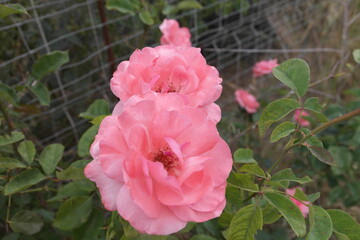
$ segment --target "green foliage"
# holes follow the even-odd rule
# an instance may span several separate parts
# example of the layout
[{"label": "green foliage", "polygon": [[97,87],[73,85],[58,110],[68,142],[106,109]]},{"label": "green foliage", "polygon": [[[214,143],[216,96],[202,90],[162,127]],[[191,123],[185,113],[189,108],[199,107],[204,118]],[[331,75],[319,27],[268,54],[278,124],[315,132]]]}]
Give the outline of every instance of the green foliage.
[{"label": "green foliage", "polygon": [[353,157],[349,149],[345,147],[333,146],[332,145],[329,149],[329,151],[334,161],[334,165],[332,168],[333,172],[338,175],[341,174],[346,173],[350,168],[353,161]]},{"label": "green foliage", "polygon": [[359,64],[360,64],[360,49],[355,49],[352,54],[353,54],[354,61]]},{"label": "green foliage", "polygon": [[335,165],[335,164],[334,160],[332,156],[325,148],[316,146],[309,146],[308,148],[313,156],[314,156],[322,162],[327,164],[330,165]]},{"label": "green foliage", "polygon": [[16,159],[7,157],[1,157],[0,160],[0,169],[9,169],[22,168],[26,168],[26,167],[23,163]]},{"label": "green foliage", "polygon": [[94,125],[85,131],[85,132],[81,137],[78,144],[77,152],[80,158],[81,157],[85,157],[90,156],[90,147],[98,131],[99,127],[99,125]]},{"label": "green foliage", "polygon": [[0,146],[8,145],[13,143],[21,141],[25,136],[20,132],[15,131],[11,132],[11,135],[5,134],[7,135],[0,135]]},{"label": "green foliage", "polygon": [[256,161],[253,157],[253,151],[251,149],[245,148],[247,149],[241,148],[240,148],[236,150],[234,154],[234,158],[235,162],[240,163],[256,163]]},{"label": "green foliage", "polygon": [[18,149],[17,149],[22,158],[28,163],[31,164],[35,156],[36,152],[35,147],[32,141],[27,140],[22,142],[21,142],[18,147]]},{"label": "green foliage", "polygon": [[69,62],[69,58],[68,53],[67,51],[54,51],[42,56],[33,64],[32,69],[32,75],[36,80],[40,80],[41,79],[47,75],[57,70],[64,64],[68,62]]},{"label": "green foliage", "polygon": [[22,5],[18,4],[9,4],[3,5],[5,4],[0,4],[0,19],[3,18],[4,18],[9,15],[16,14],[25,14],[29,16],[30,16],[26,10]]},{"label": "green foliage", "polygon": [[139,9],[140,11],[140,1],[138,0],[107,0],[106,3],[106,8],[110,10],[115,10],[125,14],[128,13],[134,15]]},{"label": "green foliage", "polygon": [[22,172],[11,179],[5,186],[4,191],[4,195],[10,195],[15,193],[26,189],[36,184],[45,179],[45,177],[38,169],[34,168],[35,169],[29,169]]},{"label": "green foliage", "polygon": [[345,235],[349,240],[356,240],[360,239],[360,227],[358,223],[347,213],[340,210],[332,209],[331,210],[327,210],[327,211],[331,218],[333,225],[333,230],[336,235],[344,236],[341,239],[345,239]]},{"label": "green foliage", "polygon": [[247,206],[240,209],[235,215],[230,225],[228,232],[228,240],[235,240],[239,239],[246,240],[253,240],[257,230],[261,230],[263,225],[263,221],[262,212],[259,206],[255,204],[251,204]]},{"label": "green foliage", "polygon": [[65,201],[60,207],[56,215],[56,218],[54,224],[55,227],[65,231],[68,231],[79,227],[87,221],[91,213],[92,209],[92,197],[82,196],[73,197]]},{"label": "green foliage", "polygon": [[87,119],[93,119],[99,116],[105,115],[109,115],[110,113],[109,106],[109,102],[103,99],[97,99],[90,105],[86,111],[79,114],[80,117]]},{"label": "green foliage", "polygon": [[297,101],[293,99],[289,99],[285,98],[286,99],[282,99],[276,100],[267,105],[261,114],[258,124],[260,136],[263,136],[266,130],[274,123],[281,120],[291,112],[300,107],[300,105]]},{"label": "green foliage", "polygon": [[282,82],[287,86],[293,90],[299,97],[303,97],[306,92],[307,91],[310,79],[310,70],[308,64],[304,60],[300,59],[291,59],[284,62],[275,68],[273,69],[273,73],[276,78]]},{"label": "green foliage", "polygon": [[51,97],[50,93],[48,89],[43,83],[39,82],[38,81],[35,85],[31,86],[30,87],[31,92],[37,97],[41,105],[48,106],[50,105]]},{"label": "green foliage", "polygon": [[294,123],[290,122],[284,122],[280,124],[273,130],[273,131],[270,138],[270,142],[276,142],[283,138],[288,136],[291,133],[295,131],[296,127]]},{"label": "green foliage", "polygon": [[256,164],[246,164],[242,166],[238,169],[238,172],[250,173],[251,174],[259,177],[266,178],[266,175],[264,171]]},{"label": "green foliage", "polygon": [[275,222],[282,217],[281,213],[275,207],[270,204],[268,204],[262,209],[263,223],[266,224],[271,224]]},{"label": "green foliage", "polygon": [[281,170],[271,177],[271,181],[278,182],[287,181],[291,181],[296,182],[301,184],[306,183],[312,182],[311,178],[310,178],[307,176],[300,178],[296,177],[292,169],[288,168],[286,169]]},{"label": "green foliage", "polygon": [[234,185],[239,187],[239,188],[249,192],[257,192],[259,191],[259,187],[258,185],[254,183],[253,178],[252,176],[244,174],[234,173],[236,172],[231,172],[231,173],[228,179],[228,182]]},{"label": "green foliage", "polygon": [[331,219],[329,215],[323,208],[316,206],[311,206],[310,208],[309,217],[310,229],[308,235],[307,234],[306,240],[329,240],[332,234],[332,223]]},{"label": "green foliage", "polygon": [[288,222],[295,233],[296,235],[301,237],[306,235],[306,227],[304,218],[298,207],[288,198],[278,193],[268,192],[264,194],[267,201],[279,211],[284,217]]},{"label": "green foliage", "polygon": [[61,159],[63,154],[64,148],[64,146],[60,144],[53,144],[46,146],[42,152],[41,153],[39,158],[39,162],[42,168],[47,175],[50,175],[55,169],[58,163]]},{"label": "green foliage", "polygon": [[23,233],[28,235],[32,235],[40,231],[43,226],[44,223],[42,218],[38,213],[30,211],[24,210],[17,212],[14,216],[13,216],[9,222],[11,229],[15,232]]},{"label": "green foliage", "polygon": [[142,22],[147,25],[153,25],[155,22],[149,11],[145,10],[144,10],[139,13],[139,17]]}]

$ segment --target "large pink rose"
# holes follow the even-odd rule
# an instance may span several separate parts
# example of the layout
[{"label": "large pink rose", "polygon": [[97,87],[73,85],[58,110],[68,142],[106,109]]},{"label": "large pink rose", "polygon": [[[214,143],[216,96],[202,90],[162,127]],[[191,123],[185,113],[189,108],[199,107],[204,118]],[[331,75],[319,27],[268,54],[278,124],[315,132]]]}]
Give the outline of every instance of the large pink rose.
[{"label": "large pink rose", "polygon": [[[309,202],[305,201],[302,202],[306,203],[304,205],[303,203],[299,201],[294,198],[290,197],[290,198],[293,202],[300,210],[303,216],[306,217],[308,216],[309,211],[309,207],[305,205],[306,204],[310,204]],[[294,196],[297,188],[300,188],[298,189],[303,190],[299,187],[295,188],[291,188],[286,190],[286,193],[291,196]]]},{"label": "large pink rose", "polygon": [[143,98],[134,96],[126,101],[118,103],[114,110],[112,115],[105,118],[100,125],[99,131],[91,147],[91,154],[94,160],[85,167],[85,175],[98,185],[104,207],[111,211],[117,210],[122,217],[130,222],[133,227],[143,233],[166,235],[182,229],[188,221],[199,222],[206,221],[220,215],[225,205],[225,193],[226,181],[232,165],[232,157],[228,145],[219,135],[214,123],[207,119],[207,113],[205,109],[188,106],[178,94],[171,93],[164,95],[157,93],[148,93]]},{"label": "large pink rose", "polygon": [[272,69],[278,66],[277,58],[272,60],[267,60],[269,61],[264,60],[257,62],[253,67],[253,76],[255,77],[259,77],[267,74],[272,73]]},{"label": "large pink rose", "polygon": [[186,47],[179,47],[167,45],[153,48],[147,47],[141,50],[136,50],[131,56],[129,61],[124,61],[120,63],[111,80],[111,89],[113,93],[123,101],[134,95],[141,96],[149,91],[164,94],[175,92],[182,96],[187,105],[199,107],[201,106],[209,109],[210,118],[218,122],[221,116],[221,109],[213,102],[218,99],[221,93],[222,89],[221,83],[222,81],[217,70],[213,67],[206,64],[206,61],[200,52],[200,48]]},{"label": "large pink rose", "polygon": [[260,105],[254,96],[246,91],[247,90],[239,89],[235,92],[235,96],[237,101],[241,107],[245,108],[245,110],[249,113],[255,113],[259,107]]},{"label": "large pink rose", "polygon": [[303,110],[302,112],[300,109],[296,109],[298,110],[295,110],[294,116],[294,120],[297,122],[299,122],[300,126],[309,126],[310,124],[310,122],[304,118],[303,117],[309,116],[309,113]]},{"label": "large pink rose", "polygon": [[164,19],[162,24],[159,27],[163,35],[162,36],[160,40],[161,44],[164,45],[185,46],[190,47],[191,45],[191,40],[190,42],[191,35],[189,29],[185,27],[180,27],[178,22],[176,20],[170,19]]}]

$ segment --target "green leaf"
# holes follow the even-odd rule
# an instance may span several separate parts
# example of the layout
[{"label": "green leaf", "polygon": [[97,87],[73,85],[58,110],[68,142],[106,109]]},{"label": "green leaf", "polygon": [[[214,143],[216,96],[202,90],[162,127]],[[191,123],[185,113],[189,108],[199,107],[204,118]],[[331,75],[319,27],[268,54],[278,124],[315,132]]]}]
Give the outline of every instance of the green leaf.
[{"label": "green leaf", "polygon": [[87,196],[96,189],[94,183],[89,180],[85,179],[81,180],[79,180],[73,181],[63,186],[58,189],[57,195],[47,200],[48,202],[59,201],[63,201],[64,198],[79,196]]},{"label": "green leaf", "polygon": [[35,79],[39,80],[46,76],[47,75],[59,69],[61,66],[69,61],[68,51],[54,51],[52,52],[45,54],[47,55],[42,56],[33,64],[32,69],[32,75]]},{"label": "green leaf", "polygon": [[35,147],[32,141],[28,140],[26,141],[21,142],[17,149],[19,153],[24,160],[30,164],[33,160],[35,156],[36,152]]},{"label": "green leaf", "polygon": [[100,236],[103,231],[105,231],[101,228],[106,225],[103,210],[93,209],[93,211],[87,222],[82,226],[72,231],[72,239],[76,240],[77,239],[81,240],[82,239],[87,239],[89,240],[94,239],[98,239],[96,240],[102,239]]},{"label": "green leaf", "polygon": [[239,210],[235,215],[231,222],[230,226],[228,230],[228,240],[251,240],[255,239],[254,236],[256,234],[257,230],[261,230],[263,225],[263,221],[261,209],[256,204],[251,204],[244,207]]},{"label": "green leaf", "polygon": [[25,14],[29,16],[30,16],[26,10],[22,5],[18,4],[8,4],[6,5],[0,4],[0,18],[4,18],[9,15],[14,14],[20,13],[21,14]]},{"label": "green leaf", "polygon": [[306,195],[300,188],[296,188],[294,196],[295,198],[300,200],[303,201],[308,201],[308,199]]},{"label": "green leaf", "polygon": [[307,196],[308,201],[312,203],[316,201],[320,196],[320,192],[316,192],[318,193],[311,194]]},{"label": "green leaf", "polygon": [[360,49],[355,49],[352,54],[353,54],[354,61],[359,64],[360,64]]},{"label": "green leaf", "polygon": [[28,188],[33,185],[45,179],[45,177],[39,170],[34,168],[35,169],[29,169],[20,173],[12,178],[5,186],[4,191],[4,195],[10,195]]},{"label": "green leaf", "polygon": [[100,125],[102,121],[107,115],[101,115],[97,117],[96,117],[90,121],[93,125]]},{"label": "green leaf", "polygon": [[333,225],[333,231],[336,233],[347,236],[350,240],[359,240],[360,238],[360,227],[358,223],[347,213],[340,210],[334,209],[330,209],[332,210],[327,210],[327,211],[331,218]]},{"label": "green leaf", "polygon": [[93,119],[99,116],[104,115],[109,115],[110,113],[109,106],[109,102],[103,99],[97,99],[90,105],[86,111],[79,114],[80,117],[87,119]]},{"label": "green leaf", "polygon": [[56,175],[58,179],[63,180],[77,180],[85,178],[84,174],[84,170],[83,168],[73,167],[71,166],[65,170],[60,172],[56,172]]},{"label": "green leaf", "polygon": [[242,166],[241,166],[238,172],[243,172],[252,174],[259,177],[266,178],[265,172],[256,164],[246,164]]},{"label": "green leaf", "polygon": [[189,240],[216,240],[215,238],[202,234],[198,234],[194,236]]},{"label": "green leaf", "polygon": [[298,207],[288,198],[278,193],[267,192],[264,195],[268,202],[276,208],[277,208],[279,212],[283,215],[288,222],[295,233],[296,235],[301,237],[306,235],[306,227],[304,218]]},{"label": "green leaf", "polygon": [[331,219],[329,215],[323,208],[316,206],[311,206],[310,209],[309,217],[310,229],[308,234],[306,238],[306,240],[329,240],[332,234],[332,223]]},{"label": "green leaf", "polygon": [[122,13],[128,13],[132,15],[134,15],[139,9],[140,11],[140,1],[138,0],[106,0],[106,8],[110,10],[114,10],[118,11]]},{"label": "green leaf", "polygon": [[263,223],[266,224],[271,224],[275,222],[282,217],[281,213],[275,207],[270,204],[268,204],[262,209]]},{"label": "green leaf", "polygon": [[309,98],[305,101],[304,106],[305,109],[311,110],[311,111],[320,113],[322,109],[322,106],[320,105],[319,100],[317,97],[312,97],[310,98]]},{"label": "green leaf", "polygon": [[[323,144],[315,135],[310,137],[306,140],[306,143],[310,144],[312,146],[323,147]],[[309,129],[305,128],[300,128],[300,130],[306,135],[308,135],[312,132]]]},{"label": "green leaf", "polygon": [[234,154],[234,158],[235,162],[240,163],[256,163],[256,161],[257,160],[253,159],[253,151],[251,149],[247,148],[240,148],[236,150]]},{"label": "green leaf", "polygon": [[270,142],[275,142],[287,136],[291,133],[295,131],[296,127],[294,123],[286,121],[277,126],[273,131],[270,138]]},{"label": "green leaf", "polygon": [[265,132],[273,123],[281,120],[282,119],[291,112],[295,110],[300,107],[300,105],[297,101],[293,99],[289,99],[285,98],[286,99],[279,99],[274,101],[267,105],[261,114],[258,124],[260,136],[262,136]]},{"label": "green leaf", "polygon": [[85,132],[81,137],[78,143],[78,148],[77,152],[80,158],[81,157],[85,157],[90,156],[90,147],[97,133],[98,133],[99,125],[94,125],[85,131]]},{"label": "green leaf", "polygon": [[322,162],[326,164],[334,166],[335,164],[335,162],[331,154],[324,148],[316,146],[309,146],[308,148],[313,156],[315,157]]},{"label": "green leaf", "polygon": [[229,177],[228,180],[228,182],[232,184],[237,186],[242,189],[251,192],[259,192],[259,188],[257,184],[254,183],[254,181],[253,177],[249,175],[232,172]]},{"label": "green leaf", "polygon": [[5,157],[0,157],[0,169],[2,168],[7,169],[22,168],[26,168],[26,166],[18,160],[13,158]]},{"label": "green leaf", "polygon": [[307,176],[300,178],[296,177],[291,168],[289,168],[281,170],[271,177],[271,181],[279,182],[284,181],[291,181],[296,182],[301,184],[306,183],[312,182],[312,179]]},{"label": "green leaf", "polygon": [[139,17],[142,22],[147,25],[152,25],[154,24],[154,20],[149,11],[145,10],[143,12],[142,10],[139,14]]},{"label": "green leaf", "polygon": [[39,158],[39,162],[42,168],[47,175],[50,175],[55,169],[58,163],[61,159],[63,154],[64,148],[64,146],[60,144],[51,144],[47,146],[46,146],[42,152],[41,153]]},{"label": "green leaf", "polygon": [[202,8],[202,6],[198,1],[192,0],[185,0],[180,2],[176,5],[176,9],[179,10],[185,10],[198,9]]},{"label": "green leaf", "polygon": [[80,196],[78,197],[73,197],[65,201],[60,207],[56,215],[56,218],[53,226],[62,230],[67,231],[78,228],[87,221],[91,213],[92,207],[92,197]]},{"label": "green leaf", "polygon": [[24,233],[22,234],[32,235],[40,231],[43,226],[44,223],[42,218],[38,213],[30,211],[24,210],[22,210],[14,215],[9,222],[11,229],[15,232]]},{"label": "green leaf", "polygon": [[353,156],[349,149],[345,147],[334,146],[330,146],[328,150],[329,150],[329,152],[333,158],[335,163],[335,166],[331,168],[335,174],[341,174],[345,173],[351,169],[352,164],[353,160]]},{"label": "green leaf", "polygon": [[38,81],[35,85],[30,87],[31,92],[37,97],[41,105],[48,106],[50,105],[51,96],[49,91],[47,87],[43,84],[39,82]]},{"label": "green leaf", "polygon": [[2,101],[6,101],[15,105],[16,107],[19,101],[15,91],[14,88],[9,86],[5,84],[0,83],[0,100]]},{"label": "green leaf", "polygon": [[310,79],[310,69],[308,65],[304,60],[300,59],[290,59],[273,69],[273,73],[276,78],[282,82],[291,89],[300,97],[304,96],[308,88],[309,83]]},{"label": "green leaf", "polygon": [[2,146],[14,143],[23,140],[25,136],[24,137],[23,133],[14,131],[14,132],[11,133],[11,135],[5,134],[7,135],[1,135],[0,138],[0,146]]},{"label": "green leaf", "polygon": [[307,99],[304,104],[304,108],[313,112],[314,112],[315,117],[321,122],[326,122],[328,121],[327,117],[323,114],[321,113],[322,107],[319,102],[319,99],[315,97],[310,97],[312,98]]}]

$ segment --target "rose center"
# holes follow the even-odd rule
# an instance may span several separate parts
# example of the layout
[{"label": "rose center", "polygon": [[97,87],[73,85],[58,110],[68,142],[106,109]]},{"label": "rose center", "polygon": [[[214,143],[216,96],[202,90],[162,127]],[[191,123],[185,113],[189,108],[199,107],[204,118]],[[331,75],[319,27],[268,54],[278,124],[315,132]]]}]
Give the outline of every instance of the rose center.
[{"label": "rose center", "polygon": [[153,153],[152,161],[155,162],[161,162],[168,173],[168,175],[175,176],[176,174],[176,170],[178,170],[180,166],[179,160],[175,153],[168,147],[166,147],[166,148],[158,150],[158,151]]}]

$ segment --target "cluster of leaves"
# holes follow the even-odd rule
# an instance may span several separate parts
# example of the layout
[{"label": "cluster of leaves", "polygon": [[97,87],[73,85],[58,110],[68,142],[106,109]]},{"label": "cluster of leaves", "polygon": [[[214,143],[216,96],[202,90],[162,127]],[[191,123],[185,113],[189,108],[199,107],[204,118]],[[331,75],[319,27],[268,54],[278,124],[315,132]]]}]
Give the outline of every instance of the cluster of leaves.
[{"label": "cluster of leaves", "polygon": [[143,23],[147,25],[152,25],[156,23],[160,23],[164,16],[171,17],[177,14],[179,11],[202,8],[202,5],[198,1],[194,0],[186,0],[180,1],[174,5],[170,4],[163,0],[151,2],[147,1],[139,0],[106,0],[106,7],[110,10],[116,10],[124,14],[129,14],[133,15],[138,14],[138,16]]}]

